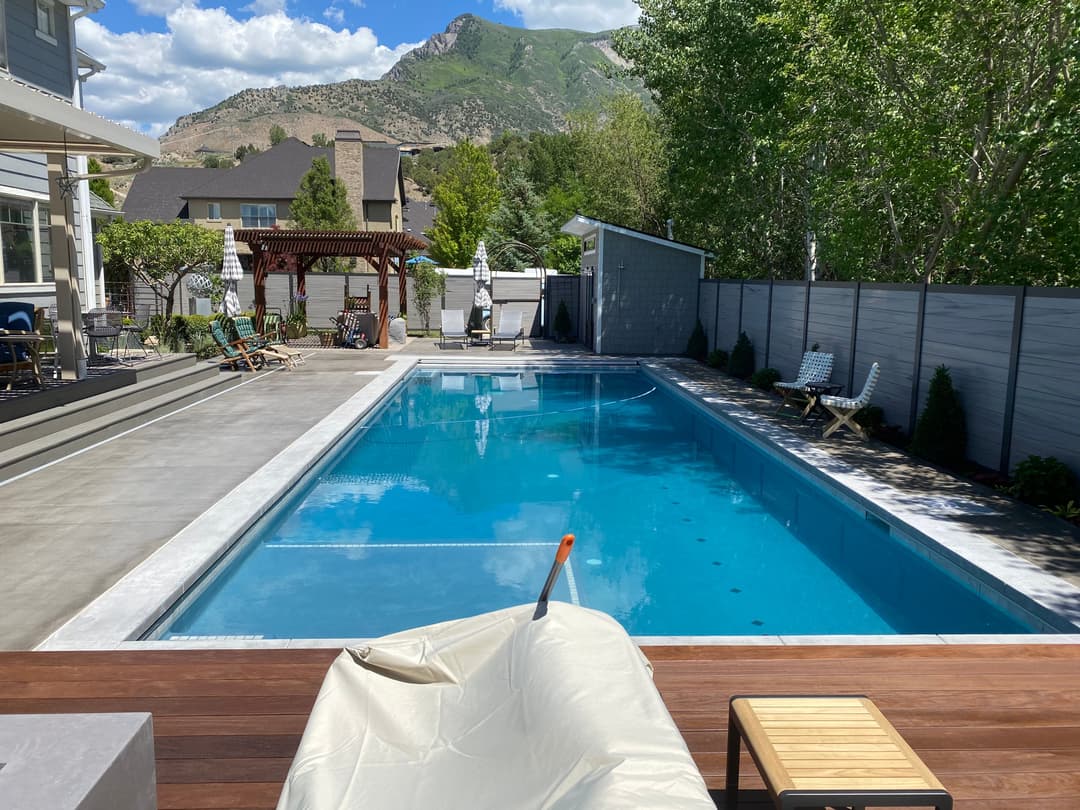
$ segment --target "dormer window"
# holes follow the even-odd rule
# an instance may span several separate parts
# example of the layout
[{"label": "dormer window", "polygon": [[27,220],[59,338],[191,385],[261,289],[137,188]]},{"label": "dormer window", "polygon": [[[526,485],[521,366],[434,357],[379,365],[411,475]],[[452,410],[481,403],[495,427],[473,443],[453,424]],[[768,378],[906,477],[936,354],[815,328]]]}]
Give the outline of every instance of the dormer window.
[{"label": "dormer window", "polygon": [[39,37],[56,45],[55,6],[53,0],[36,0],[36,33]]}]

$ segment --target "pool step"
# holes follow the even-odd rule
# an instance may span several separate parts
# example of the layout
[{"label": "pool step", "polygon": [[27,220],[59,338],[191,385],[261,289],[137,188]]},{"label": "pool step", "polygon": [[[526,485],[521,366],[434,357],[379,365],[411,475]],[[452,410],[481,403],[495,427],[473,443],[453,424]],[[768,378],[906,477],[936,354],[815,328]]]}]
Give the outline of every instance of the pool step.
[{"label": "pool step", "polygon": [[0,481],[4,480],[77,451],[209,395],[236,385],[251,376],[232,372],[223,372],[214,364],[196,361],[189,355],[185,362],[170,364],[133,384],[3,423],[0,438]]}]

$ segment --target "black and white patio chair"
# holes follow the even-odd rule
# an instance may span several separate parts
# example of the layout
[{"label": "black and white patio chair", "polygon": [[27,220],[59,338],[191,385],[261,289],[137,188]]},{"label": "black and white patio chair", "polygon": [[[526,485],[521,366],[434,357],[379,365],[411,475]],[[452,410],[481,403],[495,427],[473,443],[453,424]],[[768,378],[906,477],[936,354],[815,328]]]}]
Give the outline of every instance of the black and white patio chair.
[{"label": "black and white patio chair", "polygon": [[865,442],[869,438],[862,426],[852,421],[859,412],[868,405],[880,375],[880,366],[876,361],[871,367],[863,389],[856,398],[846,398],[837,396],[823,395],[818,399],[821,405],[833,414],[834,418],[823,430],[822,436],[827,437],[845,425]]},{"label": "black and white patio chair", "polygon": [[[811,383],[826,382],[830,380],[834,361],[834,353],[810,351],[806,351],[803,356],[798,373],[794,381],[785,382],[781,381],[774,384],[775,389],[784,397],[775,413],[779,413],[788,403],[794,406],[805,405],[809,408],[806,386]],[[806,416],[806,409],[802,415]]]}]

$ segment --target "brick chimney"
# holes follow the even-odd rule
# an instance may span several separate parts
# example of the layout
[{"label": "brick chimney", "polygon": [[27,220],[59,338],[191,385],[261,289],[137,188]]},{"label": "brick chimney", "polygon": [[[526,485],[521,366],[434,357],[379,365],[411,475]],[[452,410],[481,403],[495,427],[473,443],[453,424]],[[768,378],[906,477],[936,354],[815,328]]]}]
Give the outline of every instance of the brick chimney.
[{"label": "brick chimney", "polygon": [[363,205],[364,193],[364,170],[363,153],[364,145],[360,132],[352,130],[338,130],[335,135],[335,154],[334,163],[336,176],[346,184],[347,199],[355,217],[358,230],[369,230]]}]

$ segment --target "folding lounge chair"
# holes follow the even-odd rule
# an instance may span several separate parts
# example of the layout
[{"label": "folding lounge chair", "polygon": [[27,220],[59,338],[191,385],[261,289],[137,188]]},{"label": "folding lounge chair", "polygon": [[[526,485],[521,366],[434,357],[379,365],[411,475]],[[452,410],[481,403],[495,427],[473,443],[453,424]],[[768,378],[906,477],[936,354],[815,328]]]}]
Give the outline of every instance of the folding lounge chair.
[{"label": "folding lounge chair", "polygon": [[523,313],[519,310],[503,310],[500,314],[500,321],[498,327],[492,334],[490,339],[492,350],[497,341],[511,340],[512,348],[516,351],[516,343],[520,339],[524,345],[524,331],[522,327],[522,321]]},{"label": "folding lounge chair", "polygon": [[254,371],[261,367],[268,356],[264,350],[258,349],[251,349],[244,340],[230,341],[225,334],[221,321],[215,319],[210,322],[211,335],[218,345],[222,355],[222,361],[239,370],[245,364],[249,370]]},{"label": "folding lounge chair", "polygon": [[824,429],[822,436],[827,437],[845,425],[864,441],[869,439],[863,427],[852,421],[856,414],[868,405],[871,397],[880,375],[880,366],[876,361],[872,365],[863,388],[857,398],[846,398],[828,395],[821,396],[819,400],[821,405],[834,415],[834,419]]},{"label": "folding lounge chair", "polygon": [[244,340],[249,348],[263,350],[267,356],[279,359],[290,368],[296,365],[305,363],[303,355],[299,350],[283,344],[275,344],[265,336],[258,334],[250,317],[246,316],[237,316],[232,319],[238,339]]},{"label": "folding lounge chair", "polygon": [[784,398],[776,410],[778,414],[786,405],[791,404],[794,406],[807,404],[806,387],[809,383],[826,382],[830,379],[834,360],[834,353],[808,351],[804,353],[798,373],[794,381],[774,383],[774,387]]},{"label": "folding lounge chair", "polygon": [[443,347],[448,339],[461,343],[463,348],[466,347],[468,337],[465,326],[464,311],[460,309],[453,310],[441,310],[440,347]]}]

